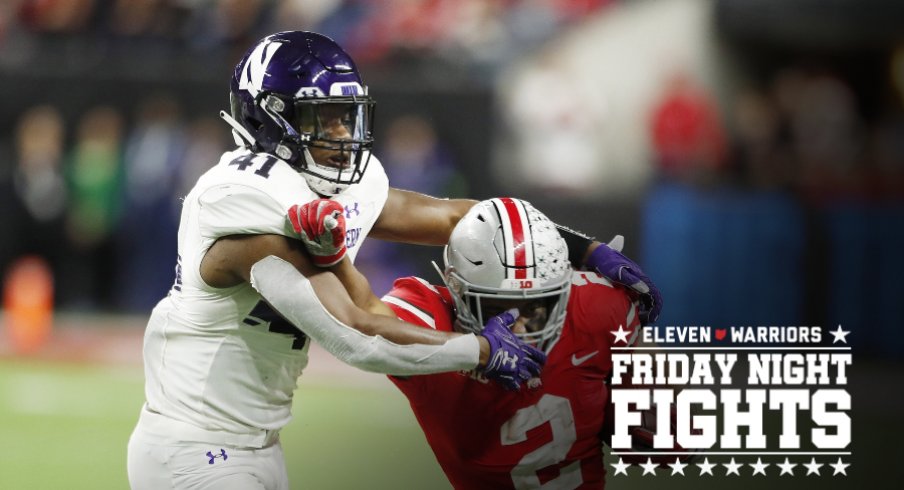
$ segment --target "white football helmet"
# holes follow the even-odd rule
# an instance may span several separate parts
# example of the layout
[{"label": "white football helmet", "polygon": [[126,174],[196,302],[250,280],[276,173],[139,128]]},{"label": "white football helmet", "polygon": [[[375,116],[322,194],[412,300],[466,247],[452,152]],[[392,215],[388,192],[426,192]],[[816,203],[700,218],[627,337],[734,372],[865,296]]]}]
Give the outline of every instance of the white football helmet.
[{"label": "white football helmet", "polygon": [[454,229],[444,252],[445,269],[442,275],[455,303],[458,328],[467,332],[479,333],[490,316],[505,309],[502,305],[528,302],[532,305],[544,308],[545,324],[534,325],[525,333],[517,333],[523,340],[548,352],[560,334],[564,323],[572,276],[566,243],[550,220],[526,201],[512,198],[495,198],[478,203],[462,218]]}]

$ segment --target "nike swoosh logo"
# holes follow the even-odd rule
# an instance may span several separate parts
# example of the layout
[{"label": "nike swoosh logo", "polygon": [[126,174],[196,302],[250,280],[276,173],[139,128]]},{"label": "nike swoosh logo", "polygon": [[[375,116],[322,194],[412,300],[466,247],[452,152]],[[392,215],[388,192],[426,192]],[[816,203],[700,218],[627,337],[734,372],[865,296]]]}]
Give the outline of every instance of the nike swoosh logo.
[{"label": "nike swoosh logo", "polygon": [[598,354],[599,351],[595,351],[591,353],[581,357],[577,357],[574,353],[572,356],[572,364],[575,366],[582,364],[593,357]]},{"label": "nike swoosh logo", "polygon": [[475,261],[466,256],[465,257],[462,253],[462,257],[463,257],[474,266],[479,266],[483,265],[483,261]]}]

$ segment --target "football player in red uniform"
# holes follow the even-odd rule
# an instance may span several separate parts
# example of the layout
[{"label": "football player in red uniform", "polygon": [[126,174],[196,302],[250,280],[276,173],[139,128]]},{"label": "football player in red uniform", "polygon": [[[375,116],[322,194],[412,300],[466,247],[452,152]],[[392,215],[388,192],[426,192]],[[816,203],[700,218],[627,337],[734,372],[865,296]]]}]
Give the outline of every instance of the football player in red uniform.
[{"label": "football player in red uniform", "polygon": [[513,331],[548,354],[547,364],[539,378],[531,379],[523,389],[510,392],[472,372],[456,372],[422,376],[390,377],[408,399],[445,474],[455,488],[600,488],[604,486],[603,442],[601,436],[608,397],[607,379],[612,367],[610,347],[628,345],[640,325],[638,309],[629,290],[614,284],[596,272],[575,272],[569,263],[566,244],[551,221],[525,201],[501,197],[476,204],[456,226],[444,252],[443,286],[436,286],[416,277],[399,279],[383,299],[402,320],[439,331],[479,331],[487,319],[500,314],[501,321],[514,321]]}]

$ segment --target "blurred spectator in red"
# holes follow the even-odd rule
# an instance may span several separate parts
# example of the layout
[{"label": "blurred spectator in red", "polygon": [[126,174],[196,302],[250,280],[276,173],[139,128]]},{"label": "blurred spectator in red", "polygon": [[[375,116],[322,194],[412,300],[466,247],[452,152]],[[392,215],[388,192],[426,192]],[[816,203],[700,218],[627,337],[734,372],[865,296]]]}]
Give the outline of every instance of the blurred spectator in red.
[{"label": "blurred spectator in red", "polygon": [[724,166],[726,154],[726,141],[723,126],[715,103],[709,94],[695,84],[687,74],[679,71],[670,78],[659,102],[655,104],[650,121],[652,145],[657,162],[663,172],[668,176],[682,178],[693,178],[703,175],[710,175]]},{"label": "blurred spectator in red", "polygon": [[447,0],[384,0],[377,2],[351,0],[326,21],[324,28],[327,34],[339,34],[337,40],[344,42],[359,64],[375,61],[386,57],[400,48],[410,52],[421,52],[428,51],[447,36],[448,31],[453,23],[450,15],[458,3]]},{"label": "blurred spectator in red", "polygon": [[108,304],[112,290],[113,246],[112,238],[120,210],[122,183],[122,148],[123,120],[119,112],[111,107],[101,106],[90,110],[83,115],[78,123],[76,140],[70,154],[67,170],[70,193],[66,219],[66,229],[75,259],[62,265],[63,277],[61,286],[76,296],[70,306],[91,308]]},{"label": "blurred spectator in red", "polygon": [[86,26],[91,16],[95,6],[95,0],[21,0],[19,7],[19,18],[21,23],[33,31],[47,33],[70,33],[82,31]]}]

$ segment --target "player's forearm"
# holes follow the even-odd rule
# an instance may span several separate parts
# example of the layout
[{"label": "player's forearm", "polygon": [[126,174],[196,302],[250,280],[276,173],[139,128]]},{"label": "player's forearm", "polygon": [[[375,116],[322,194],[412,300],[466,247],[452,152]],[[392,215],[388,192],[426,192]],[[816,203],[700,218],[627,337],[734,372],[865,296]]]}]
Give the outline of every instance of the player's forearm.
[{"label": "player's forearm", "polygon": [[[414,327],[393,317],[363,312],[355,321],[353,327],[357,330],[368,335],[382,337],[394,343],[402,345],[418,344],[439,345],[463,334],[452,332],[443,332],[425,328]],[[478,367],[485,367],[490,351],[489,344],[483,336],[477,336],[479,350]],[[392,310],[382,302],[380,302],[391,314]]]},{"label": "player's forearm", "polygon": [[342,284],[355,306],[367,312],[377,315],[387,316],[395,318],[395,315],[392,310],[376,297],[373,292],[368,281],[360,271],[354,267],[349,259],[345,258],[338,264],[329,269]]},{"label": "player's forearm", "polygon": [[387,240],[426,245],[445,245],[453,229],[458,222],[477,201],[466,199],[443,199],[409,191],[390,189],[390,194],[385,207],[370,234],[371,237]]},{"label": "player's forearm", "polygon": [[[251,285],[284,317],[332,354],[344,362],[367,371],[399,375],[425,374],[472,369],[478,366],[484,347],[482,338],[471,335],[444,334],[409,325],[394,318],[373,315],[354,307],[338,280],[329,273],[313,274],[310,280],[284,260],[271,256],[258,261],[251,269]],[[384,334],[399,341],[419,341],[419,343],[404,345],[391,341]]]}]

